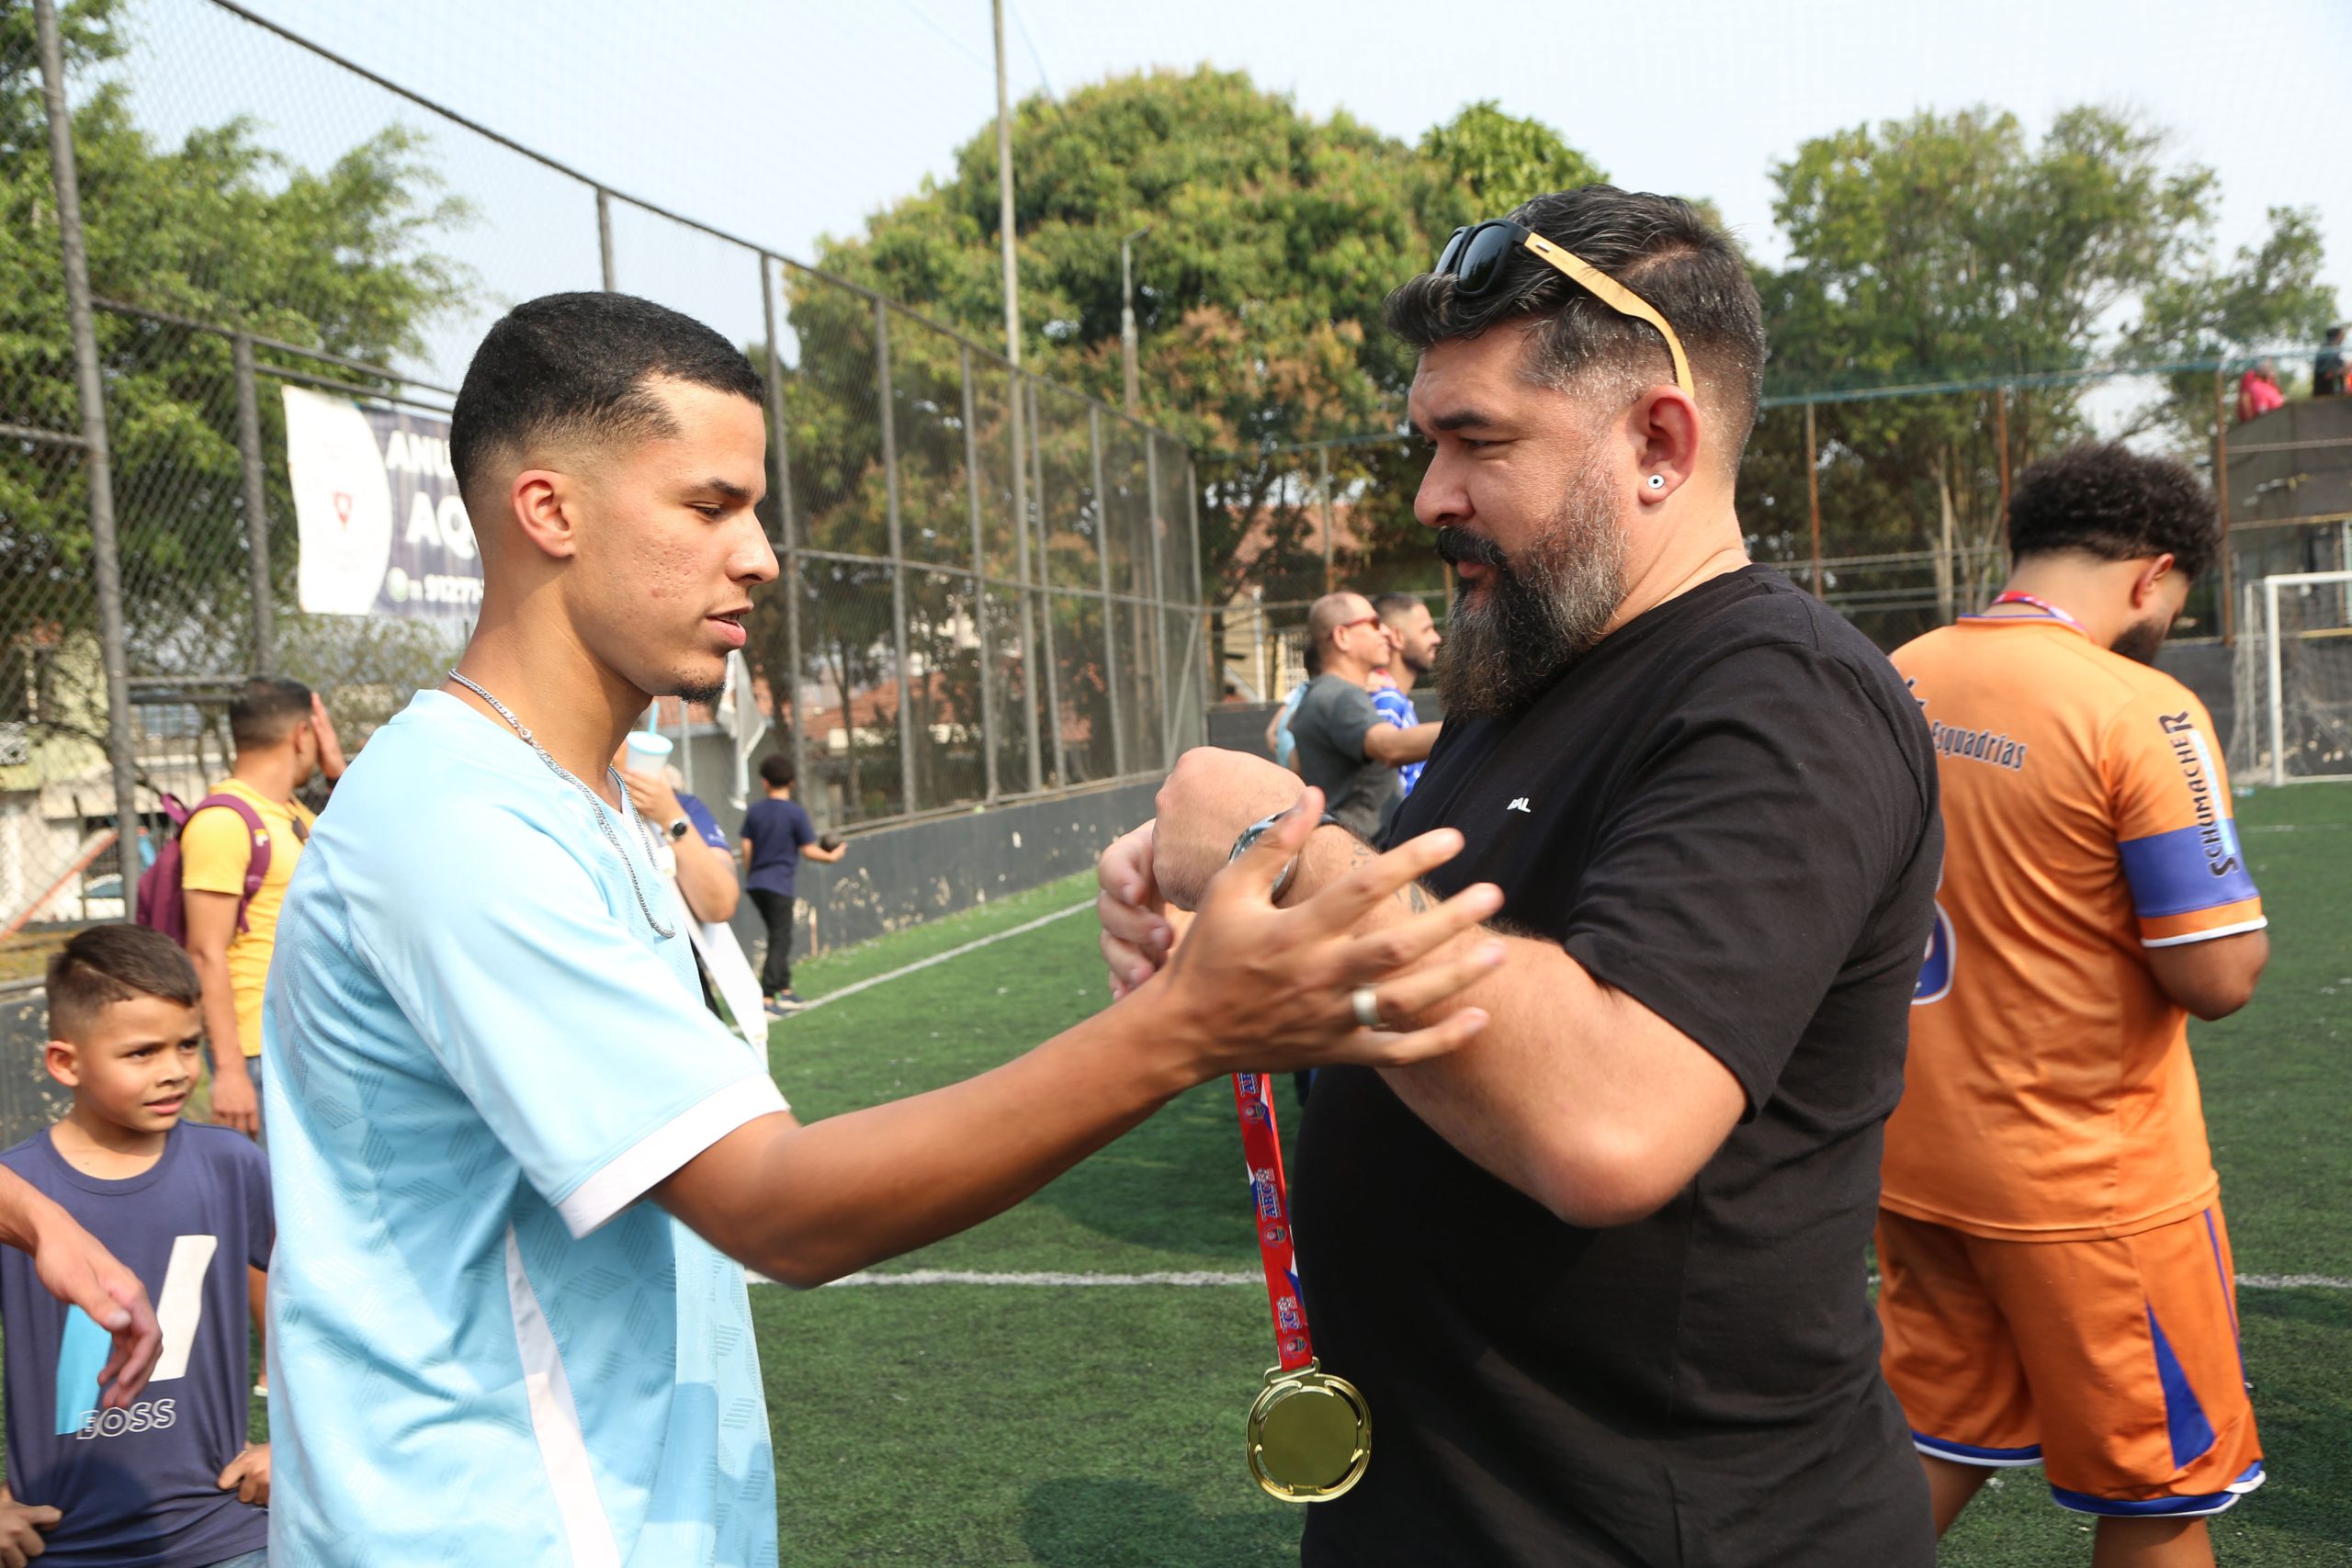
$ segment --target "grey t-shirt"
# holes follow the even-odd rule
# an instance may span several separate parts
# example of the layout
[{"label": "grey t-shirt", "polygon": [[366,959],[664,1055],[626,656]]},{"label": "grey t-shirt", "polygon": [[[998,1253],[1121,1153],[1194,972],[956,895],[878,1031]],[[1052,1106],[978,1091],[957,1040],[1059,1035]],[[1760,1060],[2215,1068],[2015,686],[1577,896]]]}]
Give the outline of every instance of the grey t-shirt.
[{"label": "grey t-shirt", "polygon": [[1394,766],[1366,756],[1363,742],[1367,730],[1386,725],[1367,690],[1340,676],[1324,673],[1311,682],[1288,726],[1297,744],[1300,771],[1306,783],[1325,791],[1327,811],[1367,841],[1377,838],[1402,795]]}]

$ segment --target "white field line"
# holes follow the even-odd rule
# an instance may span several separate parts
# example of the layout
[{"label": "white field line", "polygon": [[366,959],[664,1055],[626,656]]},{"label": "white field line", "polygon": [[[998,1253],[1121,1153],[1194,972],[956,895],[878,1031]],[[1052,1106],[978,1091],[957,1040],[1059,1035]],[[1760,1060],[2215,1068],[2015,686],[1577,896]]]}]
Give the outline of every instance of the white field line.
[{"label": "white field line", "polygon": [[1204,1287],[1230,1287],[1262,1283],[1262,1275],[1256,1273],[1197,1270],[1130,1273],[1036,1272],[990,1272],[932,1269],[890,1273],[862,1271],[831,1282],[834,1287],[961,1284],[1003,1287],[1126,1287],[1146,1286]]},{"label": "white field line", "polygon": [[[1019,1272],[919,1269],[901,1272],[860,1271],[829,1283],[834,1287],[958,1285],[1019,1288],[1115,1287],[1236,1287],[1261,1283],[1260,1274],[1236,1271],[1190,1270],[1131,1273],[1039,1271]],[[1043,927],[1095,907],[1091,898],[859,982],[809,1001],[801,1010],[805,1012]],[[2243,1290],[2314,1289],[2352,1292],[2352,1278],[2311,1274],[2239,1274],[2236,1280]],[[754,1285],[775,1282],[747,1269],[746,1280]],[[2246,831],[2285,830],[2255,827]]]},{"label": "white field line", "polygon": [[[1010,1272],[934,1269],[920,1269],[899,1272],[861,1271],[831,1282],[831,1287],[970,1285],[1002,1288],[1172,1286],[1177,1287],[1237,1287],[1261,1284],[1262,1276],[1253,1272],[1197,1270],[1127,1273],[1100,1273],[1052,1271]],[[2311,1274],[2240,1274],[2236,1280],[2242,1289],[2260,1291],[2302,1289],[2352,1291],[2352,1278]],[[766,1277],[746,1270],[748,1283],[774,1283]]]},{"label": "white field line", "polygon": [[809,1000],[798,1010],[803,1013],[989,946],[994,943],[1026,933],[1080,912],[1095,908],[1094,900],[1090,899],[1013,927],[1010,928],[843,987]]}]

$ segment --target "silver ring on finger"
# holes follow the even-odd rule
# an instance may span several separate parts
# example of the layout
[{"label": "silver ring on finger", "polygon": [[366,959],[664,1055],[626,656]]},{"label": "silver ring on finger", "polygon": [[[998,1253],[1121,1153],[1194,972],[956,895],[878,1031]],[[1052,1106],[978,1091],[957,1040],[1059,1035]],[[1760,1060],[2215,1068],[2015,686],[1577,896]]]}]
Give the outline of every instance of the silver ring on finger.
[{"label": "silver ring on finger", "polygon": [[1378,1030],[1383,1024],[1376,992],[1374,987],[1363,986],[1355,988],[1351,994],[1351,1001],[1356,1021],[1364,1029]]}]

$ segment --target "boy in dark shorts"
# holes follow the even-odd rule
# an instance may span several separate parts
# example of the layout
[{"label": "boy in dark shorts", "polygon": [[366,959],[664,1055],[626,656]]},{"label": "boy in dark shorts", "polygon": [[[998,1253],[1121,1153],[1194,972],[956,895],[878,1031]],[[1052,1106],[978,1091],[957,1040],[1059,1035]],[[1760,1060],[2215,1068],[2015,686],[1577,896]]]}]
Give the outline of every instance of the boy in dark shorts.
[{"label": "boy in dark shorts", "polygon": [[83,1312],[52,1299],[28,1256],[0,1250],[0,1332],[5,1332],[8,1491],[0,1499],[0,1552],[32,1526],[44,1532],[42,1563],[114,1568],[256,1568],[266,1561],[269,1449],[244,1442],[251,1372],[247,1333],[248,1270],[266,1269],[275,1231],[265,1155],[250,1139],[225,1127],[180,1123],[180,1113],[201,1069],[202,987],[186,953],[159,931],[120,924],[82,931],[53,957],[48,970],[48,1072],[74,1092],[74,1108],[54,1126],[0,1155],[0,1162],[102,1241],[147,1287],[160,1309],[163,1353],[143,1395],[126,1408],[102,1408],[96,1375],[111,1352],[109,1334]]},{"label": "boy in dark shorts", "polygon": [[833,834],[820,838],[806,809],[792,798],[797,773],[790,757],[774,753],[760,767],[766,797],[752,805],[742,822],[741,853],[746,874],[745,887],[766,925],[767,943],[760,980],[769,1014],[786,1017],[803,1005],[792,988],[790,969],[797,869],[802,857],[826,863],[839,863],[846,849]]}]

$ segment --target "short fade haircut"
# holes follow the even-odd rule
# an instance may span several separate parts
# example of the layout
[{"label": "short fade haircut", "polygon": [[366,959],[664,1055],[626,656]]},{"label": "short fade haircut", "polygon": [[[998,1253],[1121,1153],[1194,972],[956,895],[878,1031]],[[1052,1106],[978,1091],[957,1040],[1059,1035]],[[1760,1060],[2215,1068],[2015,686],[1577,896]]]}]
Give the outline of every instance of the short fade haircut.
[{"label": "short fade haircut", "polygon": [[104,1009],[116,1003],[154,997],[194,1009],[201,1004],[201,986],[190,959],[178,944],[156,930],[128,924],[94,926],[78,933],[51,957],[45,973],[51,1037],[76,1043],[85,1040]]},{"label": "short fade haircut", "polygon": [[785,753],[772,753],[762,761],[759,772],[763,780],[770,788],[789,788],[797,783],[797,768],[792,759]]},{"label": "short fade haircut", "polygon": [[501,452],[526,450],[540,441],[569,438],[615,447],[676,434],[675,426],[647,382],[670,378],[763,402],[765,384],[741,351],[703,322],[643,299],[607,291],[548,295],[517,306],[491,328],[470,362],[450,417],[450,450],[453,471],[470,509],[486,466]]},{"label": "short fade haircut", "polygon": [[[1739,248],[1695,207],[1679,198],[1595,185],[1531,198],[1508,217],[1569,251],[1640,296],[1671,324],[1686,351],[1698,395],[1722,421],[1734,472],[1758,414],[1767,348],[1761,305]],[[1529,318],[1544,319],[1532,337],[1524,373],[1536,383],[1567,391],[1596,373],[1647,383],[1670,378],[1670,362],[1662,336],[1645,322],[1622,315],[1522,246],[1504,260],[1502,282],[1476,299],[1458,299],[1451,275],[1423,272],[1399,287],[1387,299],[1384,316],[1390,330],[1419,351]]]},{"label": "short fade haircut", "polygon": [[238,752],[277,745],[299,725],[311,716],[312,690],[301,682],[285,677],[255,676],[246,681],[229,703],[228,715],[232,741]]},{"label": "short fade haircut", "polygon": [[2222,546],[2222,531],[2213,494],[2190,468],[2177,459],[2136,454],[2120,443],[2088,443],[2030,465],[2020,476],[2009,502],[2008,538],[2015,558],[2077,550],[2109,560],[2131,560],[2171,553],[2177,569],[2193,580],[2211,570]]},{"label": "short fade haircut", "polygon": [[1425,606],[1425,601],[1418,595],[1389,591],[1374,596],[1370,600],[1374,612],[1384,622],[1392,622],[1410,617],[1413,611]]}]

